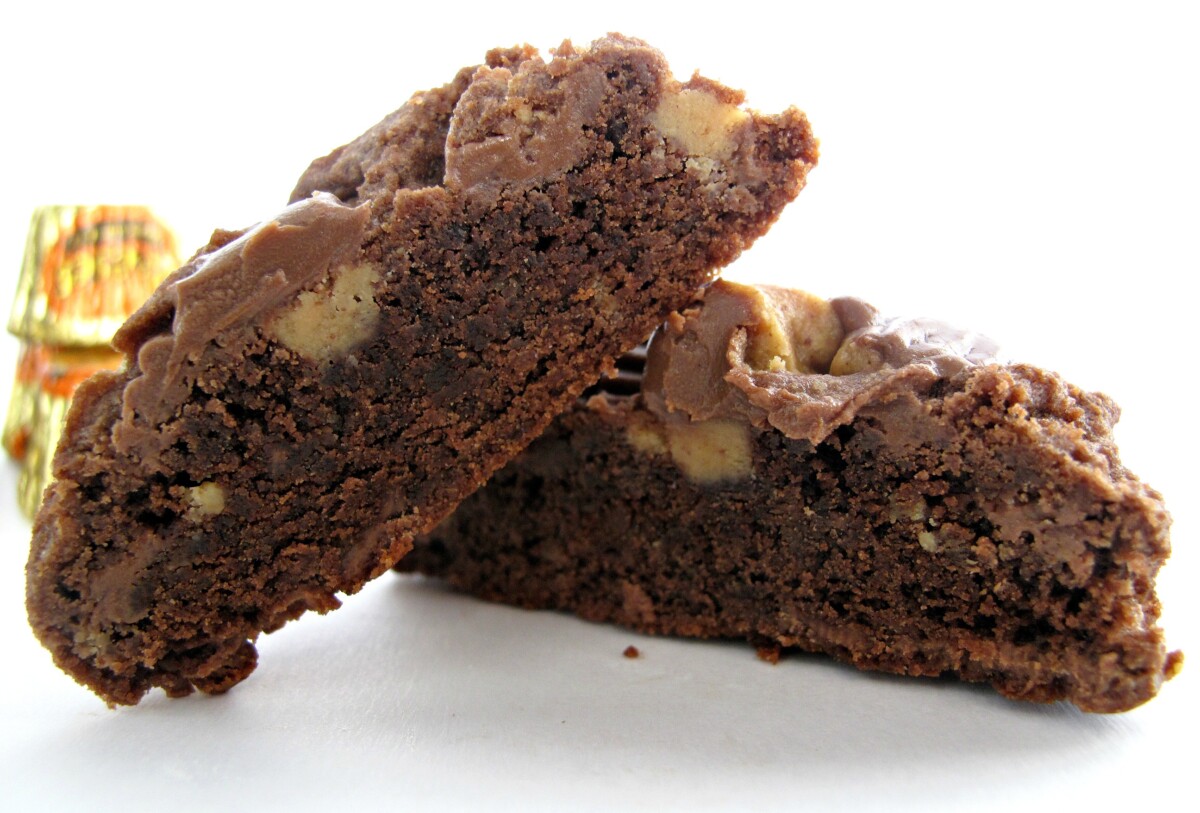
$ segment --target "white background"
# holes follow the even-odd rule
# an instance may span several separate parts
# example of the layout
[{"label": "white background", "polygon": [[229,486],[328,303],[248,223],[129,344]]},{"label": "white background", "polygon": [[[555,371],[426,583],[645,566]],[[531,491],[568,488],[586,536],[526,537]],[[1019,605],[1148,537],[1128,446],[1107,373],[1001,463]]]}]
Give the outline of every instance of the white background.
[{"label": "white background", "polygon": [[[4,194],[0,202],[0,301],[14,288],[30,210],[41,203],[150,203],[176,229],[189,254],[213,228],[246,226],[275,212],[311,159],[354,137],[417,90],[443,83],[495,45],[585,43],[611,29],[641,37],[663,50],[681,77],[696,69],[749,92],[750,105],[772,111],[793,103],[807,111],[822,142],[822,163],[776,229],[729,271],[738,280],[784,282],[825,295],[863,295],[890,313],[939,316],[993,335],[1016,358],[1059,370],[1081,386],[1110,392],[1125,409],[1118,433],[1125,464],[1164,493],[1175,517],[1175,556],[1159,580],[1170,644],[1198,654],[1196,580],[1195,275],[1200,269],[1200,65],[1196,6],[1187,3],[791,4],[510,3],[363,4],[344,0],[327,4],[8,3],[0,13],[0,99]],[[10,809],[227,809],[630,808],[1008,809],[1156,807],[1191,786],[1197,703],[1194,665],[1144,708],[1114,718],[1012,703],[976,687],[865,675],[818,658],[794,657],[767,667],[745,646],[650,639],[565,617],[487,606],[418,580],[386,575],[329,617],[308,617],[262,642],[260,670],[228,696],[169,702],[156,695],[137,708],[112,711],[55,670],[24,624],[21,574],[29,532],[13,501],[15,468],[0,466],[0,787]],[[16,341],[0,342],[0,399],[6,404]],[[620,657],[631,642],[644,652],[638,661]]]}]

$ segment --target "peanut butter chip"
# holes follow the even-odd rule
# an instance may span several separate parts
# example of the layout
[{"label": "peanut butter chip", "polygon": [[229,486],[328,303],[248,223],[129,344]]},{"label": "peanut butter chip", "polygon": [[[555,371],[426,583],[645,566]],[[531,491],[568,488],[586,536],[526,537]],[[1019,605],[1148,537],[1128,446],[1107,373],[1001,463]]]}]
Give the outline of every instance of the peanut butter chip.
[{"label": "peanut butter chip", "polygon": [[268,334],[288,348],[311,360],[324,361],[341,356],[373,336],[378,321],[379,307],[374,298],[374,289],[380,278],[379,268],[367,263],[338,267],[331,275],[332,283],[326,282],[320,289],[301,292],[291,306],[273,319],[267,326]]},{"label": "peanut butter chip", "polygon": [[90,657],[95,657],[104,652],[112,645],[111,635],[101,631],[79,631],[74,634],[74,641],[79,650]]},{"label": "peanut butter chip", "polygon": [[735,105],[720,100],[709,92],[695,89],[684,89],[677,93],[667,93],[651,115],[651,121],[673,145],[689,155],[726,159],[730,157],[737,147],[735,132],[749,120],[749,114]]},{"label": "peanut butter chip", "polygon": [[844,337],[844,330],[831,304],[825,299],[798,291],[792,292],[786,297],[769,297],[760,289],[744,286],[753,300],[753,306],[760,320],[749,333],[746,361],[754,369],[780,372],[823,373],[827,371]]},{"label": "peanut butter chip", "polygon": [[206,482],[189,489],[187,497],[190,504],[186,515],[188,519],[194,522],[200,522],[206,517],[223,513],[225,506],[225,498],[224,491],[219,484],[212,482]]},{"label": "peanut butter chip", "polygon": [[744,422],[733,420],[709,420],[692,423],[667,425],[668,448],[675,463],[688,478],[698,483],[707,484],[741,479],[751,476],[753,469],[749,428]]},{"label": "peanut butter chip", "polygon": [[830,366],[830,374],[837,376],[849,375],[856,373],[871,372],[881,369],[885,363],[879,352],[866,346],[857,340],[850,340],[845,342],[837,352]]},{"label": "peanut butter chip", "polygon": [[630,421],[626,431],[626,441],[640,453],[648,455],[665,454],[668,450],[666,441],[660,428],[648,421]]}]

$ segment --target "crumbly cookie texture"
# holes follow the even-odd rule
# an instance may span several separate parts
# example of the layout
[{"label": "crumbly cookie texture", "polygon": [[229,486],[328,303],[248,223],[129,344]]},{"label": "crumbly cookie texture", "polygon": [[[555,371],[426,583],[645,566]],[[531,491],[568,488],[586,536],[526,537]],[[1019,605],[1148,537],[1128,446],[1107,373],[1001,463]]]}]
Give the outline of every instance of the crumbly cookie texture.
[{"label": "crumbly cookie texture", "polygon": [[643,378],[636,357],[621,362],[622,374],[553,422],[549,431],[415,547],[399,568],[437,575],[486,598],[530,607],[563,609],[651,633],[746,638],[774,658],[786,646],[827,653],[861,668],[989,683],[1006,696],[1035,701],[1068,700],[1087,712],[1121,712],[1149,699],[1181,667],[1182,654],[1165,649],[1154,583],[1169,550],[1169,519],[1160,497],[1121,466],[1110,432],[1119,412],[1106,396],[1081,392],[1051,372],[996,361],[996,346],[983,337],[927,320],[886,320],[859,299],[826,301],[798,292],[717,282],[699,307],[669,318],[650,346]]},{"label": "crumbly cookie texture", "polygon": [[[397,561],[412,543],[536,436],[620,355],[763,232],[801,188],[818,155],[816,143],[800,111],[765,116],[740,108],[741,94],[699,77],[679,84],[657,51],[615,35],[578,50],[566,42],[548,62],[530,48],[499,49],[443,87],[419,94],[360,138],[312,164],[283,213],[245,232],[222,232],[162,286],[116,337],[127,368],[91,379],[77,395],[56,460],[56,480],[36,521],[26,584],[31,624],[60,666],[110,703],[134,703],[154,686],[174,695],[225,691],[256,665],[255,637],[309,610],[326,611]],[[716,115],[716,130],[707,131],[696,110]]]}]

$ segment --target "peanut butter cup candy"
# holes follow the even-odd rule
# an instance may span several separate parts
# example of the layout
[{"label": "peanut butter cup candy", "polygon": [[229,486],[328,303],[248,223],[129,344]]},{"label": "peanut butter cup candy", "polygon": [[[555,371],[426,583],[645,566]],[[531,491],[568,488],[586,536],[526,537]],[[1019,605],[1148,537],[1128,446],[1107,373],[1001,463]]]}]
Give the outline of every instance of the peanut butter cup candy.
[{"label": "peanut butter cup candy", "polygon": [[701,305],[669,318],[643,357],[626,356],[619,377],[606,380],[417,545],[399,568],[433,574],[482,597],[527,607],[562,609],[650,633],[747,639],[771,660],[785,647],[825,653],[863,669],[986,682],[1008,697],[1037,701],[1067,700],[1092,713],[1123,711],[1151,699],[1183,661],[1165,646],[1154,579],[1169,553],[1169,519],[1160,496],[1121,466],[1111,432],[1119,411],[1107,396],[1080,391],[1052,372],[999,361],[994,342],[928,319],[887,319],[859,299],[826,300],[797,291],[719,282],[710,286]]},{"label": "peanut butter cup candy", "polygon": [[700,77],[678,83],[656,50],[614,35],[581,50],[564,43],[547,62],[529,47],[497,50],[441,88],[422,93],[352,143],[313,163],[282,213],[244,232],[222,232],[161,286],[115,337],[127,366],[87,381],[77,393],[55,462],[55,478],[35,525],[26,589],[31,623],[60,666],[111,704],[135,703],[154,686],[173,696],[227,690],[255,668],[255,638],[310,610],[325,611],[400,560],[413,543],[532,440],[598,376],[765,230],[800,189],[817,156],[816,142],[800,111],[764,116],[741,108],[742,94]]}]

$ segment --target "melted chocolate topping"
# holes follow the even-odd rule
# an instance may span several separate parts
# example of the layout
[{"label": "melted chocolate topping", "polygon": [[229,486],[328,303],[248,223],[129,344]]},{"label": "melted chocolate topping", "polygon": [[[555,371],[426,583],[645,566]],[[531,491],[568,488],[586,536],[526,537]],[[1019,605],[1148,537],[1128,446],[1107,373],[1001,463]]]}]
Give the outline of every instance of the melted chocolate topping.
[{"label": "melted chocolate topping", "polygon": [[905,391],[925,391],[937,380],[995,359],[999,348],[991,339],[927,319],[884,319],[874,307],[858,299],[842,298],[828,302],[845,332],[838,353],[852,355],[857,365],[851,373],[835,375],[827,371],[799,372],[783,369],[756,369],[748,360],[752,333],[773,317],[768,311],[794,311],[793,300],[806,295],[780,288],[745,286],[719,280],[708,289],[700,306],[672,316],[651,342],[641,394],[648,408],[665,421],[725,419],[744,420],[759,428],[773,427],[790,437],[819,443],[838,427],[850,422],[862,407]]}]

